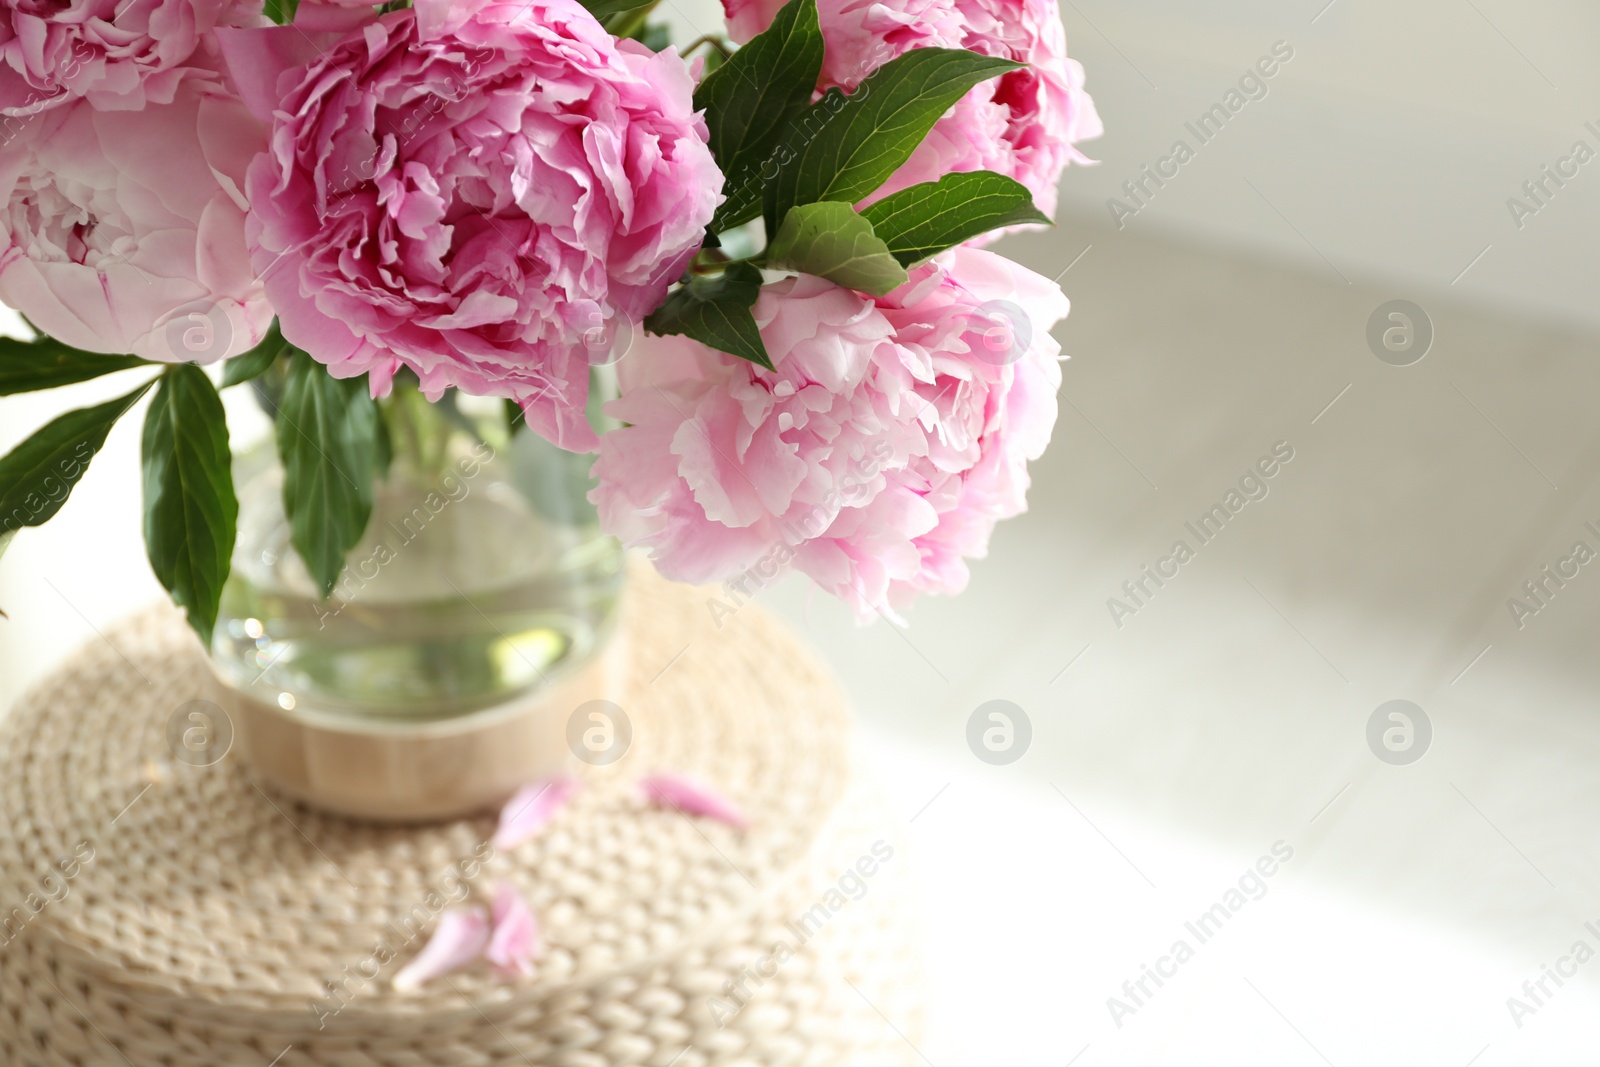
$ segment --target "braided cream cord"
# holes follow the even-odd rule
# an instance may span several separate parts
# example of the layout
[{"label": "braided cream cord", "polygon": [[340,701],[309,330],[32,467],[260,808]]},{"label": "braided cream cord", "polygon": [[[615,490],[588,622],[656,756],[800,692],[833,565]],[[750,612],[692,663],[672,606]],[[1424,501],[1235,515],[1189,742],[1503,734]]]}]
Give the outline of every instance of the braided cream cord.
[{"label": "braided cream cord", "polygon": [[[630,667],[622,705],[635,730],[629,755],[609,767],[585,769],[585,788],[542,836],[503,855],[489,847],[494,815],[418,827],[353,822],[321,814],[257,788],[234,756],[200,768],[169,760],[168,721],[188,701],[217,699],[216,685],[182,621],[164,607],[135,618],[84,649],[20,703],[0,734],[0,1064],[13,1067],[602,1067],[634,1063],[654,1067],[900,1067],[917,1061],[918,969],[903,891],[906,868],[892,816],[851,770],[849,714],[826,670],[772,618],[753,608],[715,626],[701,591],[671,585],[642,570],[634,573],[622,620]],[[393,972],[421,946],[440,908],[503,877],[516,883],[540,916],[548,949],[533,980],[508,984],[486,969],[465,970],[405,995],[388,988]],[[749,832],[646,807],[630,783],[653,768],[686,772],[716,786],[753,817]]]}]

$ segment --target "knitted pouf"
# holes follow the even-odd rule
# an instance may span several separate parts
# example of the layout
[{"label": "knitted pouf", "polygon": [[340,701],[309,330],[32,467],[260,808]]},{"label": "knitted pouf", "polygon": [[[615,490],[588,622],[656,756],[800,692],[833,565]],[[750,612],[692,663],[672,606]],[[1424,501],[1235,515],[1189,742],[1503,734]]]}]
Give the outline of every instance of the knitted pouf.
[{"label": "knitted pouf", "polygon": [[[0,1063],[8,1067],[550,1067],[761,1065],[860,1067],[917,1063],[918,971],[902,888],[907,866],[892,819],[851,770],[849,719],[839,692],[807,650],[755,606],[714,620],[704,594],[636,571],[623,608],[620,635],[629,666],[620,704],[633,728],[628,755],[607,767],[583,768],[584,787],[538,838],[505,852],[493,849],[494,814],[419,827],[357,822],[322,814],[257,786],[234,752],[208,765],[174,745],[195,702],[220,696],[191,633],[169,607],[150,611],[97,639],[22,700],[0,731]],[[521,890],[541,922],[546,949],[533,978],[509,981],[481,964],[400,993],[389,980],[424,944],[442,910],[468,897],[484,901],[502,878]],[[751,817],[748,831],[647,806],[633,784],[651,770],[680,772],[715,786]]]}]

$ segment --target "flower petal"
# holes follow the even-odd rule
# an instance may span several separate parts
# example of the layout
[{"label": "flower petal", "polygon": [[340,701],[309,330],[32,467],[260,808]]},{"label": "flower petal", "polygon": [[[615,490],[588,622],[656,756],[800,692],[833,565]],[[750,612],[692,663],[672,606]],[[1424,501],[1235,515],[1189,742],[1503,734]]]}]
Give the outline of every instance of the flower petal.
[{"label": "flower petal", "polygon": [[432,978],[456,971],[483,956],[490,941],[490,918],[481,906],[448,908],[441,914],[434,932],[426,946],[391,980],[396,991],[413,991]]},{"label": "flower petal", "polygon": [[533,964],[543,953],[538,921],[524,898],[511,883],[502,881],[498,885],[493,906],[493,929],[485,955],[497,971],[508,977],[531,977],[534,972]]},{"label": "flower petal", "polygon": [[732,802],[707,786],[680,775],[663,773],[649,776],[641,782],[641,789],[649,802],[658,806],[671,808],[684,814],[710,818],[742,830],[749,827],[749,819]]},{"label": "flower petal", "polygon": [[502,810],[499,825],[491,843],[498,850],[512,849],[536,836],[566,804],[579,788],[578,780],[570,776],[559,776],[532,782],[516,793]]}]

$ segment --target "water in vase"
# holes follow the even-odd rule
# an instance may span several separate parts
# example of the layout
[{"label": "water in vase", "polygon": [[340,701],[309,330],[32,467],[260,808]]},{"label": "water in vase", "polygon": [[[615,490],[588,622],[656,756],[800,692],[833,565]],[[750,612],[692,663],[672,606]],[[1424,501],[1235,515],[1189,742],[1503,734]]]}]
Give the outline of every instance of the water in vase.
[{"label": "water in vase", "polygon": [[593,655],[609,629],[621,584],[621,551],[615,541],[600,534],[592,505],[585,500],[591,457],[564,452],[525,430],[495,444],[462,428],[406,425],[386,478],[375,484],[372,518],[331,595],[325,600],[293,548],[281,498],[283,473],[270,444],[237,461],[241,515],[232,576],[225,590],[213,658],[225,682],[248,696],[310,720],[409,722],[441,721],[505,703],[558,680]]}]

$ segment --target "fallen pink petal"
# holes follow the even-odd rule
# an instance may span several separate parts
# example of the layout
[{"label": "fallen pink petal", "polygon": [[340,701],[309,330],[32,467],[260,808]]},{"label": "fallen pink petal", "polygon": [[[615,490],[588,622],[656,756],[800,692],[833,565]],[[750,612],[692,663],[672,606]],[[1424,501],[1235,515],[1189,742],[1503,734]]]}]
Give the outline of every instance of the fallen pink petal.
[{"label": "fallen pink petal", "polygon": [[500,882],[493,904],[493,928],[485,955],[498,972],[508,977],[530,978],[534,972],[534,963],[542,954],[542,945],[538,921],[521,893],[510,882]]},{"label": "fallen pink petal", "polygon": [[649,803],[676,810],[684,814],[709,818],[741,830],[749,828],[749,819],[736,805],[712,788],[681,775],[662,773],[646,777],[641,783],[641,790]]},{"label": "fallen pink petal", "polygon": [[491,931],[489,914],[480,906],[448,908],[441,914],[434,933],[419,954],[397,973],[392,982],[394,990],[405,992],[416,990],[431,979],[457,971],[483,956],[490,943]]},{"label": "fallen pink petal", "polygon": [[532,782],[517,792],[502,810],[498,827],[491,843],[498,850],[512,849],[537,836],[578,791],[580,784],[576,778],[569,776],[559,776]]}]

